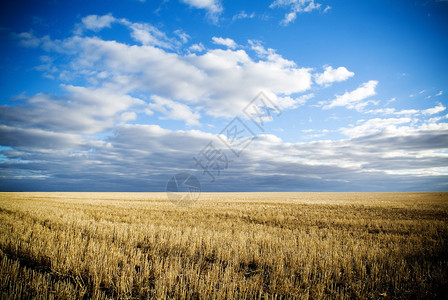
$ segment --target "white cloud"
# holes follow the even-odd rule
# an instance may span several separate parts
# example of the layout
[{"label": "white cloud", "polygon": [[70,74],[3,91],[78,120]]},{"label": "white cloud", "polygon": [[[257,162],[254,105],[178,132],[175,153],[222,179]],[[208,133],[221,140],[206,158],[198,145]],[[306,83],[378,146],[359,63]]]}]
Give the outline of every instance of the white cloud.
[{"label": "white cloud", "polygon": [[23,32],[21,33],[12,35],[16,38],[20,40],[20,44],[25,47],[37,47],[40,45],[41,41],[42,40],[38,38],[31,32]]},{"label": "white cloud", "polygon": [[137,116],[135,112],[125,112],[121,114],[121,120],[124,122],[135,120],[137,119]]},{"label": "white cloud", "polygon": [[117,90],[112,90],[104,88],[99,88],[95,89],[77,86],[63,86],[66,92],[64,96],[60,97],[44,94],[38,94],[28,99],[23,105],[11,106],[5,106],[0,112],[0,118],[4,124],[11,126],[21,126],[30,127],[55,132],[59,132],[83,134],[95,134],[112,128],[115,121],[122,120],[120,113],[125,111],[134,106],[137,106],[145,104],[141,100],[122,93]]},{"label": "white cloud", "polygon": [[217,13],[222,11],[222,7],[221,4],[219,0],[180,0],[183,2],[193,7],[200,9],[205,9],[211,12],[212,13]]},{"label": "white cloud", "polygon": [[[284,18],[281,22],[282,25],[286,26],[292,22],[296,19],[298,13],[306,12],[310,12],[318,9],[322,6],[318,2],[317,4],[312,0],[276,0],[270,4],[270,8],[284,7],[289,8],[290,11],[286,14]],[[328,11],[329,7],[328,5],[323,12]]]},{"label": "white cloud", "polygon": [[[294,62],[286,59],[279,55],[272,49],[266,50],[259,45],[259,50],[265,52],[264,58],[254,61],[244,50],[220,49],[211,49],[202,54],[191,53],[184,55],[174,53],[149,45],[128,45],[114,41],[105,41],[95,37],[78,37],[70,38],[61,42],[64,52],[73,53],[73,72],[82,74],[112,88],[119,88],[128,92],[139,92],[150,93],[166,98],[196,106],[210,115],[230,117],[240,114],[242,110],[252,98],[262,90],[276,95],[289,96],[295,93],[300,93],[310,89],[312,76],[310,69],[297,67]],[[98,74],[106,74],[111,74],[104,78],[100,78]]]},{"label": "white cloud", "polygon": [[295,98],[289,97],[279,97],[277,103],[277,105],[281,110],[286,109],[294,109],[305,104],[310,99],[314,98],[314,94],[310,93],[310,94],[303,95],[299,97]]},{"label": "white cloud", "polygon": [[112,14],[109,14],[101,16],[95,15],[90,15],[83,18],[82,19],[82,26],[78,27],[77,32],[77,33],[81,33],[83,29],[91,30],[96,32],[101,30],[102,29],[111,27],[111,24],[117,21],[118,20],[111,15]]},{"label": "white cloud", "polygon": [[396,128],[393,126],[408,123],[409,123],[413,120],[409,118],[392,118],[384,119],[377,118],[371,119],[366,121],[361,125],[350,128],[341,128],[341,132],[351,138],[355,138],[369,135],[377,133],[383,130],[387,129]]},{"label": "white cloud", "polygon": [[173,32],[178,36],[182,43],[187,43],[188,41],[191,37],[191,36],[186,33],[182,30],[177,30]]},{"label": "white cloud", "polygon": [[413,109],[407,109],[409,110],[404,110],[393,112],[393,114],[398,115],[414,115],[419,113],[419,110]]},{"label": "white cloud", "polygon": [[342,95],[337,96],[332,102],[323,106],[324,109],[327,109],[339,106],[350,108],[348,109],[356,108],[356,105],[362,104],[361,101],[367,98],[376,94],[375,89],[379,81],[372,80],[363,84],[359,87],[351,92],[347,92]]},{"label": "white cloud", "polygon": [[386,102],[386,106],[390,104],[391,103],[396,101],[396,97],[393,97]]},{"label": "white cloud", "polygon": [[[91,30],[96,32],[101,30],[101,29],[110,27],[113,22],[128,27],[131,31],[131,36],[134,40],[143,44],[144,45],[150,45],[170,49],[178,47],[183,43],[186,43],[190,38],[190,36],[180,29],[173,31],[177,38],[168,38],[165,33],[161,31],[157,28],[147,23],[132,22],[124,18],[118,19],[110,14],[101,16],[95,15],[90,15],[83,18],[81,24],[77,24],[74,33],[77,35],[82,35],[86,29]],[[44,38],[38,39],[32,36],[22,36],[21,38],[24,43],[33,43],[35,47],[42,43],[44,47],[46,44],[47,51],[61,45],[59,45],[60,41],[51,41],[48,36],[46,42]]]},{"label": "white cloud", "polygon": [[293,11],[294,12],[291,12],[285,15],[285,17],[282,21],[282,24],[286,26],[287,25],[295,20],[297,15],[297,12]]},{"label": "white cloud", "polygon": [[199,9],[203,9],[207,10],[207,14],[210,19],[214,22],[218,22],[218,17],[222,12],[222,6],[220,0],[180,0],[183,2],[191,6],[192,7]]},{"label": "white cloud", "polygon": [[443,95],[443,91],[439,91],[435,96],[439,96]]},{"label": "white cloud", "polygon": [[172,100],[154,95],[150,97],[154,102],[149,104],[149,109],[158,111],[162,113],[169,119],[184,121],[189,126],[193,125],[197,126],[201,124],[199,122],[200,114],[197,112],[192,112],[190,108],[186,105],[181,103],[176,102]]},{"label": "white cloud", "polygon": [[439,103],[436,107],[430,108],[422,111],[422,114],[427,115],[431,115],[439,113],[446,110],[446,107]]},{"label": "white cloud", "polygon": [[322,85],[326,84],[330,84],[334,82],[338,82],[347,80],[349,78],[354,76],[354,72],[352,72],[348,71],[345,67],[340,67],[336,69],[334,69],[330,66],[328,66],[323,73],[315,75],[315,80],[317,84]]},{"label": "white cloud", "polygon": [[[84,69],[83,74],[91,74],[100,82],[129,91],[149,92],[165,98],[172,99],[192,105],[204,110],[208,115],[230,117],[240,114],[242,110],[252,98],[262,90],[266,91],[276,102],[280,99],[274,95],[280,94],[285,97],[308,90],[312,86],[310,69],[297,67],[294,62],[283,58],[272,49],[265,49],[260,44],[256,45],[260,59],[254,62],[244,50],[230,50],[212,49],[200,55],[192,53],[183,56],[150,46],[127,45],[113,41],[104,41],[98,38],[81,37],[67,39],[63,43],[66,53],[76,48],[76,54],[73,65],[78,69]],[[98,77],[105,72],[110,75],[105,79]]]},{"label": "white cloud", "polygon": [[349,106],[346,108],[353,109],[354,109],[359,112],[364,112],[366,107],[371,104],[376,106],[377,104],[378,106],[379,102],[378,100],[368,100],[366,101],[360,102]]},{"label": "white cloud", "polygon": [[201,43],[197,43],[199,44],[194,44],[189,47],[189,50],[195,52],[201,52],[205,50],[205,48],[203,44]]},{"label": "white cloud", "polygon": [[131,37],[135,40],[143,44],[143,45],[158,46],[164,48],[171,49],[180,44],[176,40],[170,39],[162,32],[155,27],[146,23],[130,23],[129,26],[132,30]]},{"label": "white cloud", "polygon": [[[414,189],[418,188],[447,189],[446,170],[439,167],[448,159],[448,127],[445,116],[435,115],[447,110],[442,104],[422,110],[384,108],[375,111],[398,117],[361,120],[351,127],[343,128],[337,131],[346,135],[347,139],[291,143],[283,141],[275,135],[260,135],[236,160],[215,136],[198,130],[168,130],[157,125],[125,124],[139,122],[138,116],[145,112],[149,115],[144,122],[157,121],[154,116],[182,121],[190,125],[200,125],[200,111],[212,116],[231,117],[237,116],[261,89],[280,109],[293,109],[305,104],[313,95],[310,90],[313,78],[312,70],[299,66],[256,41],[249,41],[250,51],[244,46],[239,49],[205,49],[202,44],[189,49],[204,52],[192,53],[166,50],[182,46],[182,37],[171,39],[155,27],[120,19],[117,23],[127,26],[140,45],[131,45],[114,41],[105,41],[98,37],[74,36],[61,40],[52,40],[48,37],[37,38],[31,32],[20,37],[29,47],[41,47],[46,51],[59,53],[68,64],[57,66],[57,60],[51,61],[52,54],[42,58],[42,63],[50,63],[68,77],[87,82],[90,86],[64,85],[62,96],[37,94],[11,106],[0,106],[0,138],[2,144],[14,148],[0,151],[7,159],[1,163],[5,175],[0,183],[0,188],[41,187],[31,178],[43,178],[56,189],[72,189],[82,187],[117,190],[163,190],[166,186],[166,179],[178,172],[188,170],[200,176],[205,174],[198,166],[195,170],[192,159],[211,141],[232,159],[231,172],[223,171],[218,184],[210,187],[217,190],[242,189],[265,187],[267,182],[281,190],[292,186],[309,190],[348,190],[368,186],[374,189]],[[368,81],[355,90],[337,97],[325,105],[358,108],[366,105],[368,97],[375,94],[376,81]],[[344,78],[345,71],[338,68],[316,76],[324,84]],[[322,137],[331,131],[323,129],[309,132],[315,138]],[[21,177],[19,184],[10,179]],[[243,182],[239,179],[244,175],[248,179]]]},{"label": "white cloud", "polygon": [[269,49],[266,50],[263,46],[261,41],[255,40],[249,40],[248,42],[250,46],[251,49],[256,52],[257,56],[261,58],[265,58],[270,54],[275,52],[274,50],[269,48]]},{"label": "white cloud", "polygon": [[[186,43],[190,38],[188,34],[181,30],[175,30],[174,33],[178,39],[172,38],[168,38],[165,33],[161,31],[157,28],[147,23],[132,22],[124,18],[120,19],[115,18],[110,14],[101,16],[95,15],[90,15],[82,19],[82,23],[76,26],[74,33],[81,36],[85,30],[91,30],[97,32],[104,28],[110,27],[113,22],[128,27],[131,31],[131,37],[144,45],[151,45],[169,49],[179,47],[182,43]],[[22,40],[26,40],[24,36]],[[37,43],[35,39],[33,43]],[[46,44],[49,44],[48,40]]]},{"label": "white cloud", "polygon": [[223,45],[229,48],[233,49],[237,47],[237,45],[234,40],[233,40],[229,38],[216,37],[212,37],[212,39],[214,43],[219,45]]},{"label": "white cloud", "polygon": [[250,14],[248,14],[244,11],[242,11],[232,17],[232,19],[233,21],[243,19],[251,19],[255,17],[255,13],[254,12]]},{"label": "white cloud", "polygon": [[438,105],[432,108],[424,109],[426,110],[409,109],[397,111],[393,108],[387,108],[371,110],[365,111],[365,113],[379,114],[390,115],[390,114],[397,115],[419,116],[420,115],[433,115],[441,112],[445,110],[447,108],[440,103]]},{"label": "white cloud", "polygon": [[282,65],[292,67],[296,64],[292,61],[284,59],[284,58],[277,54],[275,50],[271,48],[265,49],[265,48],[260,41],[248,40],[251,49],[255,52],[258,57],[266,60],[276,62]]}]

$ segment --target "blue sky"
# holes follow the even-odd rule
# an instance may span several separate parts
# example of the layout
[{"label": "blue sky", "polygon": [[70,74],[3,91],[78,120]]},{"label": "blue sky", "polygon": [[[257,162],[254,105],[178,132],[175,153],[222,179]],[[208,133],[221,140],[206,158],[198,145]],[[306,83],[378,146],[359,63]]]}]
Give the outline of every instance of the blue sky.
[{"label": "blue sky", "polygon": [[7,1],[1,4],[0,38],[2,43],[0,61],[0,190],[93,191],[164,191],[171,176],[184,172],[196,175],[205,191],[399,191],[448,190],[448,126],[447,122],[448,66],[448,1],[425,0],[417,1],[366,1],[294,0],[245,1],[196,0],[61,1]]}]

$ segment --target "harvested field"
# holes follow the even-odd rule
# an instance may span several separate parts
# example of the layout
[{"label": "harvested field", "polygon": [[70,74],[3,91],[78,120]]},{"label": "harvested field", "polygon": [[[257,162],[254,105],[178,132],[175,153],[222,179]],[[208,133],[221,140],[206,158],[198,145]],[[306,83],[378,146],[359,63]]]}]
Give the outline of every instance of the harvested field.
[{"label": "harvested field", "polygon": [[161,298],[190,299],[251,299],[256,298],[318,299],[329,298],[372,299],[447,298],[448,274],[448,193],[204,193],[196,203],[189,207],[178,207],[168,201],[165,193],[0,193],[0,257],[1,299],[40,298],[44,299],[109,298],[134,299]]}]

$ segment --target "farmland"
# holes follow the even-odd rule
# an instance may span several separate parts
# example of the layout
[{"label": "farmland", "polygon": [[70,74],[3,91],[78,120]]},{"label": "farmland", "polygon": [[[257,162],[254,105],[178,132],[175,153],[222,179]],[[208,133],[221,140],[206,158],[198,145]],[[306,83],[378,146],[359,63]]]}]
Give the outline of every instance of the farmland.
[{"label": "farmland", "polygon": [[193,299],[288,298],[292,299],[353,298],[368,299],[447,298],[448,279],[448,192],[428,193],[203,193],[198,201],[190,207],[178,207],[168,201],[165,193],[0,193],[0,299],[40,298],[45,299],[108,298],[137,299],[158,298]]}]

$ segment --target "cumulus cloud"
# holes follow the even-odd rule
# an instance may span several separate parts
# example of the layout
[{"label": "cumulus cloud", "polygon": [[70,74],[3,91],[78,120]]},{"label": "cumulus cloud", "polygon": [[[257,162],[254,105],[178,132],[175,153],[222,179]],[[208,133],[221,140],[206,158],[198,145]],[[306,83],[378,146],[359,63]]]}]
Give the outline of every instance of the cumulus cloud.
[{"label": "cumulus cloud", "polygon": [[237,47],[237,45],[234,40],[233,40],[229,38],[216,37],[212,37],[212,39],[214,43],[219,45],[223,45],[229,48],[233,49]]},{"label": "cumulus cloud", "polygon": [[109,14],[101,16],[97,15],[89,15],[85,17],[82,18],[81,23],[76,26],[75,30],[75,34],[81,34],[86,30],[90,30],[96,32],[97,32],[105,28],[110,28],[112,24],[113,23],[119,21],[109,13]]},{"label": "cumulus cloud", "polygon": [[337,82],[344,81],[354,76],[354,72],[352,72],[348,71],[345,67],[340,67],[336,69],[334,69],[330,66],[328,66],[323,73],[315,75],[315,80],[317,84],[321,85],[330,84],[334,82]]},{"label": "cumulus cloud", "polygon": [[401,124],[409,123],[413,120],[410,118],[387,118],[389,119],[374,118],[366,121],[361,125],[349,128],[341,128],[342,133],[352,138],[374,134],[386,129],[395,128],[395,126]]},{"label": "cumulus cloud", "polygon": [[112,23],[116,21],[116,20],[111,14],[107,14],[107,15],[100,16],[96,15],[90,15],[83,18],[82,19],[82,23],[86,29],[94,31],[98,31],[104,28],[110,28]]},{"label": "cumulus cloud", "polygon": [[211,12],[212,13],[218,13],[222,11],[222,7],[220,1],[218,0],[180,0],[183,2],[193,7],[200,9],[205,9]]},{"label": "cumulus cloud", "polygon": [[221,13],[223,9],[220,0],[182,0],[180,1],[192,7],[199,9],[203,9],[207,11],[208,16],[213,22],[217,22],[218,18]]},{"label": "cumulus cloud", "polygon": [[[287,26],[296,19],[298,13],[306,12],[310,12],[319,9],[322,5],[313,1],[315,0],[276,0],[270,4],[270,8],[288,8],[289,12],[285,14],[284,18],[281,22],[282,25]],[[324,10],[326,11],[329,6]]]},{"label": "cumulus cloud", "polygon": [[187,105],[173,101],[173,100],[157,96],[158,95],[154,95],[150,97],[153,102],[149,104],[149,108],[160,112],[164,114],[168,119],[179,120],[184,121],[188,125],[200,125],[199,120],[200,114],[196,112],[192,112],[190,108]]},{"label": "cumulus cloud", "polygon": [[[76,25],[74,32],[77,35],[82,35],[88,30],[98,32],[105,28],[110,28],[113,23],[120,24],[127,27],[131,32],[131,37],[136,41],[144,45],[150,45],[170,49],[178,47],[182,44],[187,42],[191,38],[187,33],[180,29],[173,31],[177,38],[170,38],[163,32],[156,27],[147,23],[136,22],[132,22],[124,18],[118,19],[109,14],[100,16],[98,15],[90,15],[83,18],[81,23]],[[19,37],[23,43],[32,45],[33,46],[38,46],[44,42],[43,38],[39,39],[35,37],[32,33],[21,33]],[[52,42],[55,44],[59,43],[60,41],[46,41],[48,45]],[[46,48],[51,49],[50,45]]]},{"label": "cumulus cloud", "polygon": [[427,115],[431,115],[436,114],[442,112],[446,110],[446,107],[439,103],[436,107],[430,108],[422,111],[422,114]]},{"label": "cumulus cloud", "polygon": [[203,44],[201,43],[196,43],[198,44],[194,44],[189,47],[189,50],[193,52],[201,52],[205,50],[205,48]]},{"label": "cumulus cloud", "polygon": [[[169,49],[173,48],[179,44],[176,40],[170,39],[162,32],[154,26],[144,23],[129,23],[129,27],[132,29],[131,35],[133,39],[143,44],[143,45],[156,46]],[[180,36],[181,40],[188,39],[186,34],[182,32]]]},{"label": "cumulus cloud", "polygon": [[136,120],[137,118],[137,117],[136,113],[132,111],[133,112],[125,112],[121,114],[121,120],[125,122],[128,121]]},{"label": "cumulus cloud", "polygon": [[314,93],[309,93],[311,94],[306,94],[295,98],[289,97],[279,97],[279,101],[278,101],[277,105],[281,110],[288,109],[294,109],[305,104],[306,102],[314,97]]},{"label": "cumulus cloud", "polygon": [[94,89],[69,85],[63,87],[67,93],[64,96],[58,97],[46,94],[38,94],[30,98],[22,105],[10,106],[2,106],[0,112],[0,118],[3,124],[10,126],[41,129],[52,132],[65,132],[83,134],[92,134],[101,132],[112,128],[115,121],[121,119],[120,114],[135,105],[143,105],[143,101],[125,94],[121,94],[117,91],[102,88]]},{"label": "cumulus cloud", "polygon": [[323,106],[324,109],[327,109],[340,106],[345,107],[351,109],[355,108],[360,105],[362,105],[361,101],[366,99],[376,94],[375,89],[379,81],[370,80],[351,92],[347,92],[342,95],[339,95],[333,100],[329,103]]},{"label": "cumulus cloud", "polygon": [[272,49],[265,49],[258,44],[256,50],[260,59],[253,60],[245,50],[227,49],[210,49],[202,54],[190,53],[183,55],[163,50],[164,42],[162,34],[155,42],[143,35],[139,39],[146,42],[142,45],[129,45],[115,41],[106,41],[96,37],[90,37],[74,36],[58,42],[56,47],[48,50],[60,52],[71,56],[74,62],[71,76],[83,76],[93,83],[102,84],[106,87],[120,88],[128,93],[133,92],[149,92],[168,99],[175,99],[179,102],[200,107],[207,115],[230,117],[240,114],[242,110],[252,98],[262,90],[266,91],[272,98],[274,102],[280,101],[277,95],[288,96],[306,91],[311,88],[312,78],[311,69],[298,67],[294,62],[284,58]]},{"label": "cumulus cloud", "polygon": [[[162,191],[172,174],[188,171],[198,176],[205,188],[214,191],[259,190],[331,190],[335,191],[376,190],[447,189],[447,169],[442,167],[448,162],[448,128],[441,113],[447,109],[441,104],[425,109],[396,110],[392,108],[367,112],[389,114],[390,118],[376,118],[359,121],[338,131],[346,137],[340,140],[323,140],[308,142],[284,142],[274,134],[258,134],[238,158],[214,135],[198,130],[172,130],[155,125],[156,117],[181,121],[190,126],[200,126],[201,114],[230,120],[239,114],[260,90],[280,109],[293,109],[307,104],[314,96],[312,89],[313,80],[323,86],[350,78],[352,73],[343,67],[327,67],[322,74],[313,75],[312,70],[300,66],[257,41],[251,41],[245,46],[222,49],[207,49],[200,43],[192,45],[186,52],[177,51],[187,37],[180,30],[173,39],[149,24],[121,20],[112,21],[129,28],[131,36],[137,43],[133,45],[79,34],[60,40],[35,36],[32,32],[16,35],[24,46],[35,47],[63,56],[70,64],[54,66],[59,70],[65,70],[63,75],[87,83],[84,85],[62,85],[62,93],[58,96],[42,93],[27,97],[22,95],[20,103],[13,106],[4,105],[0,109],[0,139],[4,147],[0,148],[2,176],[0,189],[59,190]],[[229,158],[229,165],[213,184],[194,159],[210,142]],[[325,108],[340,107],[361,108],[374,93],[378,82],[372,80],[321,105]],[[87,22],[97,23],[95,31],[108,26],[98,16]],[[330,132],[323,129],[312,133],[321,134]],[[44,57],[42,63],[56,63]],[[142,116],[146,125],[140,124]]]}]

